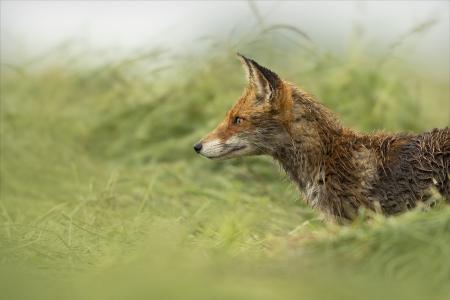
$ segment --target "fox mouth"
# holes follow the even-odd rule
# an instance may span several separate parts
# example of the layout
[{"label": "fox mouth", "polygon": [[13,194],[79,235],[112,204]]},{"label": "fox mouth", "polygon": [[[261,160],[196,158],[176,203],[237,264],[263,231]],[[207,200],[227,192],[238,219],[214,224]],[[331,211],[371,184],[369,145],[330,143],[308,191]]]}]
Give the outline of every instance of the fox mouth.
[{"label": "fox mouth", "polygon": [[207,158],[212,159],[217,159],[224,158],[228,155],[232,153],[243,149],[246,148],[246,145],[242,145],[233,148],[226,152],[222,154],[214,156],[206,156]]}]

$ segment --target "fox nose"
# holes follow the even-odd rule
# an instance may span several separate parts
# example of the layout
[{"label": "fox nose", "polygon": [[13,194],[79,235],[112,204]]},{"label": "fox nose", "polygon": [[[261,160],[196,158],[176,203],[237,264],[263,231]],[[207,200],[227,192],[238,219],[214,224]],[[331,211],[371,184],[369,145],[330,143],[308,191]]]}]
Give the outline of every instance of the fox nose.
[{"label": "fox nose", "polygon": [[202,144],[200,143],[198,143],[193,146],[195,147],[193,147],[196,152],[197,153],[199,153],[200,152],[202,148]]}]

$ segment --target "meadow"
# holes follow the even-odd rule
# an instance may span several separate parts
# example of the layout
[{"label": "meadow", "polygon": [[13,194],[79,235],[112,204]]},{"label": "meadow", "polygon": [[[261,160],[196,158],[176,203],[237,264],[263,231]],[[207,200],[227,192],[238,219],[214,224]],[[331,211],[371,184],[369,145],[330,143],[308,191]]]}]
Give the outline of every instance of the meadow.
[{"label": "meadow", "polygon": [[[337,56],[318,47],[300,30],[279,25],[267,28],[259,34],[200,41],[201,47],[179,55],[160,47],[106,62],[96,60],[106,54],[92,49],[82,51],[69,45],[52,50],[44,56],[13,66],[2,62],[1,99],[0,298],[5,299],[288,299],[450,299],[450,207],[441,204],[431,209],[419,208],[398,217],[362,216],[351,225],[341,226],[324,222],[316,213],[305,205],[296,190],[277,165],[268,158],[258,157],[216,162],[197,156],[191,148],[194,143],[217,124],[245,87],[245,76],[234,52],[239,51],[270,67],[284,78],[309,91],[338,114],[344,124],[365,132],[380,130],[417,132],[450,125],[450,83],[429,77],[403,61],[400,42],[385,51],[374,52],[356,37],[347,56]],[[410,34],[420,33],[423,28],[417,27]]]}]

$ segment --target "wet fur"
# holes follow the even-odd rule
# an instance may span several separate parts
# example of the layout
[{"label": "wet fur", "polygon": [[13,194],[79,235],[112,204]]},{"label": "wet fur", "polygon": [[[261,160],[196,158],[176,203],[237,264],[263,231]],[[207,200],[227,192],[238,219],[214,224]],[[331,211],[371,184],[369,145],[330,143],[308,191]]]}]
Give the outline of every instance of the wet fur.
[{"label": "wet fur", "polygon": [[[450,128],[437,129],[421,134],[392,133],[362,134],[344,127],[328,109],[313,99],[311,95],[282,80],[273,72],[250,59],[241,56],[241,60],[246,68],[250,84],[243,95],[228,113],[224,121],[203,140],[218,139],[225,141],[231,137],[236,137],[252,145],[254,155],[263,154],[272,156],[282,167],[302,192],[307,203],[335,220],[341,221],[354,219],[362,208],[388,215],[393,215],[407,210],[428,199],[430,195],[430,189],[434,187],[450,202]],[[237,115],[246,120],[241,126],[232,125],[232,121]]]},{"label": "wet fur", "polygon": [[311,96],[292,87],[291,94],[293,105],[293,121],[287,130],[291,141],[274,149],[272,156],[278,161],[304,194],[306,201],[312,206],[337,220],[354,219],[362,207],[388,215],[400,213],[416,206],[418,202],[425,202],[430,197],[430,188],[435,187],[448,201],[450,196],[450,129],[435,129],[430,132],[419,134],[391,134],[383,133],[367,135],[342,127],[338,120],[324,107],[313,100]]}]

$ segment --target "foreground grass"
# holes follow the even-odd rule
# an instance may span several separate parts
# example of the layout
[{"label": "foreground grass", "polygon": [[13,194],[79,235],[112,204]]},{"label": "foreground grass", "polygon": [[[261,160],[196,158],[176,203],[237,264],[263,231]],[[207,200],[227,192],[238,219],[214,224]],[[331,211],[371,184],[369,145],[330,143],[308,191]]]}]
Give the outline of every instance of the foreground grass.
[{"label": "foreground grass", "polygon": [[[450,208],[442,206],[425,213],[419,209],[396,218],[361,219],[351,225],[343,227],[323,223],[314,212],[304,206],[294,189],[268,158],[254,158],[223,162],[210,162],[195,156],[190,146],[221,119],[225,111],[239,95],[244,83],[240,68],[230,49],[200,60],[194,65],[191,58],[168,59],[158,51],[114,64],[94,67],[59,65],[47,66],[41,70],[21,69],[3,69],[1,85],[2,117],[2,145],[0,223],[0,295],[5,299],[21,298],[98,299],[349,299],[353,298],[376,299],[444,299],[449,294],[450,266]],[[448,125],[449,86],[420,77],[397,65],[389,64],[381,68],[376,62],[353,56],[346,61],[320,54],[313,59],[305,53],[288,53],[281,62],[266,57],[283,76],[313,91],[339,114],[347,124],[365,130],[384,128],[392,130],[419,130]],[[157,62],[165,60],[170,68],[163,72]],[[150,66],[145,75],[136,67],[145,64]]]}]

